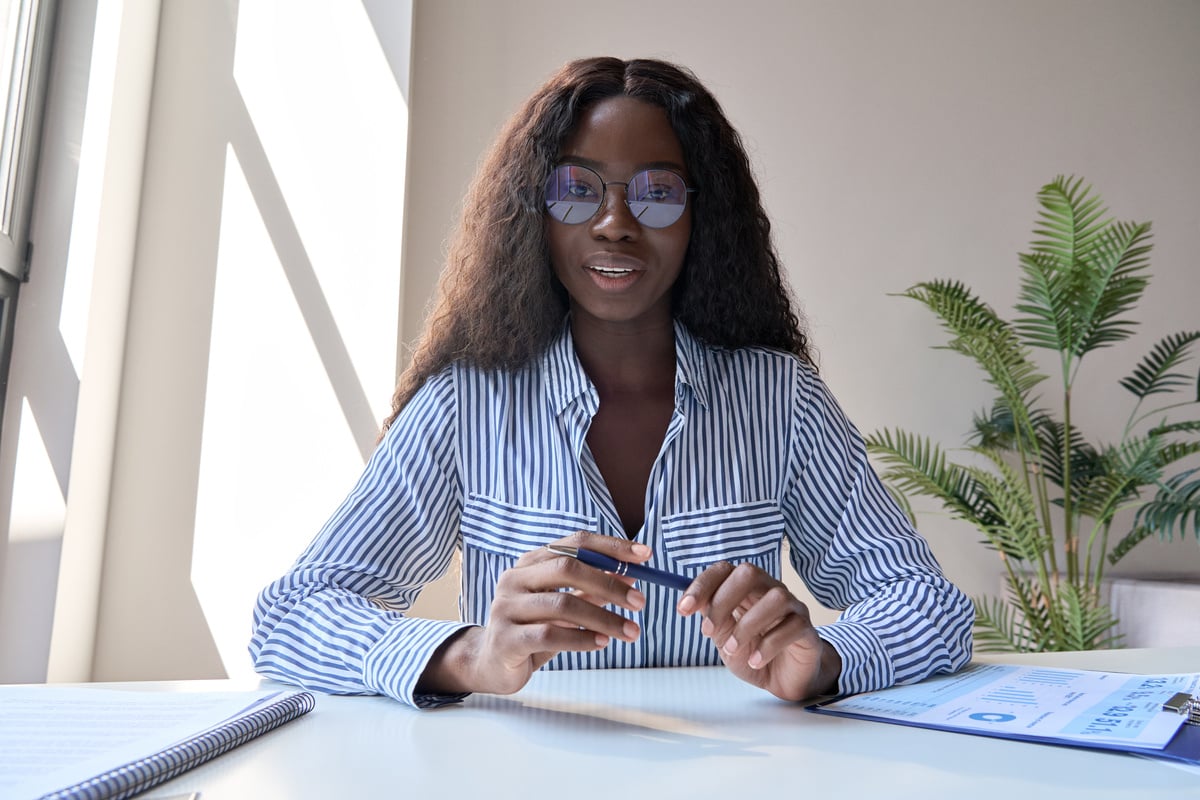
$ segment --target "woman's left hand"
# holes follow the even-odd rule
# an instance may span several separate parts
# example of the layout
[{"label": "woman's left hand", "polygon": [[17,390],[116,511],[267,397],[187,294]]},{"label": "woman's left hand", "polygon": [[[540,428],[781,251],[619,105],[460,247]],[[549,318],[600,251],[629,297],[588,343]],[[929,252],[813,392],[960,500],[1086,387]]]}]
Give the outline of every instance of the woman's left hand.
[{"label": "woman's left hand", "polygon": [[744,563],[736,566],[721,561],[702,572],[685,592],[676,607],[681,615],[704,614],[701,631],[713,641],[730,671],[743,680],[764,689],[785,700],[798,701],[836,692],[842,662],[835,649],[816,634],[806,605],[795,598],[785,585],[757,567]]}]

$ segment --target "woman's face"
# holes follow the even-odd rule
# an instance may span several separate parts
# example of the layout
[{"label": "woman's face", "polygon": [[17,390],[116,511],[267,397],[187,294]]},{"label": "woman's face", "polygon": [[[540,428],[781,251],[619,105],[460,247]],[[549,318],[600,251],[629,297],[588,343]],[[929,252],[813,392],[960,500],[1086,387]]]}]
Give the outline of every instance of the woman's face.
[{"label": "woman's face", "polygon": [[681,218],[666,227],[656,228],[639,223],[626,202],[626,181],[646,168],[669,169],[688,179],[682,147],[662,108],[620,95],[599,102],[583,113],[574,131],[564,145],[558,162],[589,166],[607,186],[600,210],[584,222],[570,224],[547,217],[547,236],[554,272],[567,290],[576,322],[599,322],[624,326],[669,321],[671,316],[671,290],[682,269],[691,231],[691,204],[686,204]]}]

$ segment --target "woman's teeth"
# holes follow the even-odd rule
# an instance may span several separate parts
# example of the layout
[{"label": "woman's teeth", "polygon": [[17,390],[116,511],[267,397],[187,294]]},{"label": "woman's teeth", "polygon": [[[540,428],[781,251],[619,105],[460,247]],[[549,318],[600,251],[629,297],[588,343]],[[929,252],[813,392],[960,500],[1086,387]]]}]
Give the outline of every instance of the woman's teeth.
[{"label": "woman's teeth", "polygon": [[606,277],[621,277],[629,274],[633,271],[630,269],[622,269],[606,268],[593,266],[588,268]]}]

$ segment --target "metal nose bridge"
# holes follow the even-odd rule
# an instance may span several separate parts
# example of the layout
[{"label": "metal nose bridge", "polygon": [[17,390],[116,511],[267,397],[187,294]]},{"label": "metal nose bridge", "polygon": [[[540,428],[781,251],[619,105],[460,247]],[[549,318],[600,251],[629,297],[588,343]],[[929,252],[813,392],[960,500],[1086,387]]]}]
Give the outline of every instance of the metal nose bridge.
[{"label": "metal nose bridge", "polygon": [[606,204],[608,187],[612,185],[620,185],[624,187],[625,196],[623,202],[625,206],[630,212],[635,220],[640,222],[641,216],[645,214],[650,206],[643,205],[642,209],[634,215],[629,199],[628,192],[628,188],[630,181],[623,182],[619,181],[606,181],[601,180],[601,184],[604,190],[599,206],[593,217],[599,216],[602,212]]}]

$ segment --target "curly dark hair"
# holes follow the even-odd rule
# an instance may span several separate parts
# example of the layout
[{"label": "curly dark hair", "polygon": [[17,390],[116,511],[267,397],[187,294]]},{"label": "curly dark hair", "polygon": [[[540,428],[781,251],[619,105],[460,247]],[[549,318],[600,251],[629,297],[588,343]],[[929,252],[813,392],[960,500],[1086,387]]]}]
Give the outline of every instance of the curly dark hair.
[{"label": "curly dark hair", "polygon": [[599,57],[574,61],[561,68],[513,115],[486,156],[465,199],[461,220],[439,283],[437,296],[407,370],[401,375],[384,431],[427,379],[454,361],[465,361],[484,369],[517,369],[531,362],[559,335],[568,306],[567,294],[552,272],[545,235],[544,182],[582,113],[600,100],[623,95],[663,108],[681,144],[694,193],[692,231],[684,266],[673,292],[673,313],[701,342],[725,348],[764,346],[791,352],[812,365],[807,337],[791,299],[770,234],[770,227],[742,140],[715,99],[689,69],[658,60]]}]

